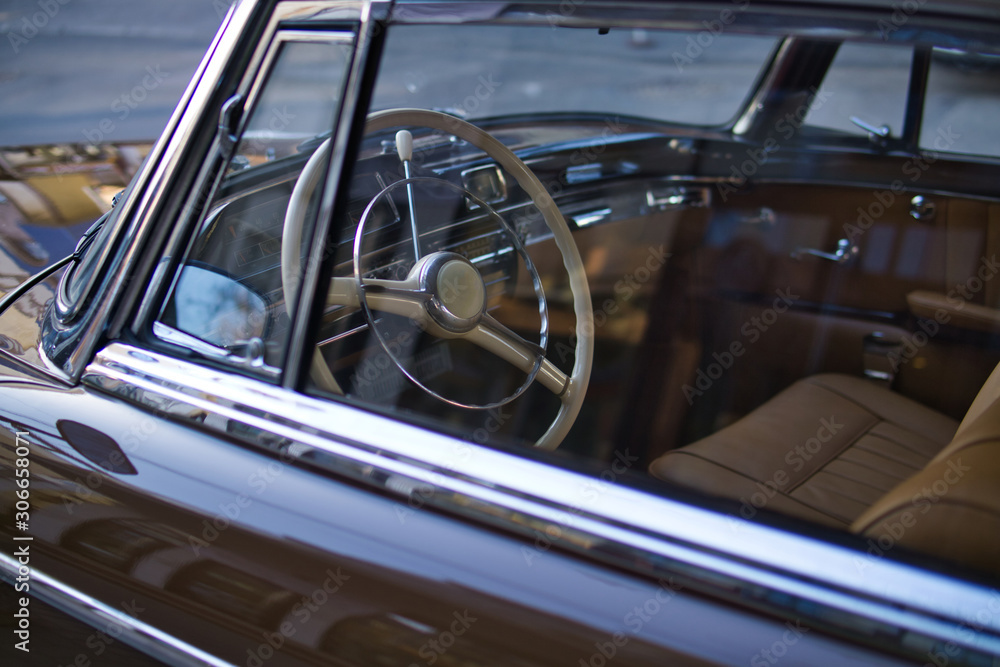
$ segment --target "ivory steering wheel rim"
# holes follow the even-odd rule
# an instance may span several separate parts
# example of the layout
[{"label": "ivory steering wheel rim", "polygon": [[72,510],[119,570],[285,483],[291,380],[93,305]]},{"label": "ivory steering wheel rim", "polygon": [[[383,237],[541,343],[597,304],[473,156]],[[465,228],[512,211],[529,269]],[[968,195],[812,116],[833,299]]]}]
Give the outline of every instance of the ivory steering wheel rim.
[{"label": "ivory steering wheel rim", "polygon": [[[560,252],[572,295],[576,322],[574,332],[574,365],[568,377],[545,360],[547,366],[543,383],[560,398],[560,409],[546,431],[535,443],[536,448],[550,450],[557,448],[572,426],[581,409],[589,381],[593,358],[594,342],[593,311],[583,262],[566,222],[551,196],[538,178],[510,149],[482,129],[451,115],[431,110],[399,108],[376,112],[367,117],[365,134],[397,127],[423,127],[451,134],[482,150],[514,178],[542,215]],[[282,285],[286,303],[294,303],[297,276],[301,275],[301,243],[306,209],[324,171],[330,148],[329,138],[311,156],[295,184],[286,213],[282,239],[281,262]],[[469,340],[516,365],[520,363],[518,344],[525,342],[513,333],[516,340],[501,340],[505,334],[486,332],[477,327],[467,335]],[[314,380],[328,390],[343,394],[317,349],[312,366]],[[345,304],[358,304],[357,286],[354,295],[343,284],[331,287],[330,294]]]}]

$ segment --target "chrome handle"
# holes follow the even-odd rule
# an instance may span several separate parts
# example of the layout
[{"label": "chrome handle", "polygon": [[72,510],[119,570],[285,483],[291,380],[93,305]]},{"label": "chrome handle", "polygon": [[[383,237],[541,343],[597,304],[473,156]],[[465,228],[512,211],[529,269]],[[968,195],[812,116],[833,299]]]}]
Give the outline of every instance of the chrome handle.
[{"label": "chrome handle", "polygon": [[821,251],[817,249],[807,248],[798,248],[790,254],[793,259],[801,259],[806,256],[813,256],[833,261],[842,264],[847,264],[857,257],[860,251],[857,245],[853,244],[847,239],[840,239],[837,243],[837,250],[832,253]]},{"label": "chrome handle", "polygon": [[868,133],[868,138],[871,143],[881,147],[885,147],[890,136],[891,131],[888,125],[876,126],[867,122],[860,118],[852,115],[849,119],[854,124]]},{"label": "chrome handle", "polygon": [[658,189],[650,188],[646,190],[646,200],[649,207],[661,210],[690,207],[707,207],[711,205],[711,192],[708,188],[695,186],[691,187],[685,186],[670,186]]},{"label": "chrome handle", "polygon": [[243,95],[236,94],[225,101],[220,111],[218,125],[219,144],[225,158],[230,157],[238,140],[238,131],[243,112]]},{"label": "chrome handle", "polygon": [[920,195],[916,195],[911,199],[909,212],[912,217],[917,220],[926,221],[933,219],[936,213],[936,207],[935,203]]}]

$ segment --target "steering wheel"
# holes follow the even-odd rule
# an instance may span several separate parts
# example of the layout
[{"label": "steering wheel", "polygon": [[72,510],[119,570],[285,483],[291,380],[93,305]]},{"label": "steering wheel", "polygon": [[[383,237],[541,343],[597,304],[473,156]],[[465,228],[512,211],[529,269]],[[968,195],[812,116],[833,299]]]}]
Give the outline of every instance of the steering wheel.
[{"label": "steering wheel", "polygon": [[[364,223],[374,203],[389,190],[428,179],[407,178],[390,185],[373,198],[359,224],[354,246],[354,277],[335,277],[327,294],[328,303],[362,308],[380,345],[405,375],[434,397],[462,406],[429,390],[403,367],[374,327],[374,310],[408,317],[426,331],[438,337],[466,339],[515,366],[528,375],[524,384],[513,394],[495,404],[468,407],[487,408],[513,400],[535,379],[560,398],[561,404],[556,417],[534,446],[550,450],[558,447],[579,414],[590,378],[594,345],[593,311],[583,262],[563,216],[542,183],[513,152],[487,132],[463,120],[438,111],[400,108],[376,112],[367,118],[365,133],[401,127],[425,127],[451,134],[479,148],[511,175],[540,211],[555,240],[569,278],[575,314],[575,363],[568,376],[543,356],[547,322],[540,282],[518,236],[500,216],[470,193],[463,193],[504,226],[533,277],[542,317],[542,346],[527,341],[486,314],[486,292],[482,277],[472,263],[461,255],[438,251],[419,258],[419,241],[414,242],[419,259],[404,280],[363,279],[360,264],[361,241]],[[301,275],[301,244],[307,205],[320,180],[331,147],[329,138],[311,156],[295,184],[286,213],[281,249],[282,280],[286,303],[294,303],[294,290]],[[312,364],[313,381],[329,391],[343,393],[317,349]],[[413,146],[404,146],[408,132],[396,139],[404,165]]]}]

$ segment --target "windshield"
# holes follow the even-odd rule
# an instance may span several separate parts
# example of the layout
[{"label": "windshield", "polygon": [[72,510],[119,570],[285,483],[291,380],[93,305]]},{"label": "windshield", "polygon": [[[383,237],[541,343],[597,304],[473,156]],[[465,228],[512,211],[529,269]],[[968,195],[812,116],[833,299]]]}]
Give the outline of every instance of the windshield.
[{"label": "windshield", "polygon": [[[408,107],[441,108],[442,99],[449,103],[445,110],[470,119],[518,114],[576,112],[631,116],[692,125],[721,125],[734,117],[775,45],[775,38],[724,33],[651,31],[635,29],[613,29],[607,32],[590,29],[505,25],[465,26],[459,31],[448,25],[399,25],[390,29],[372,109]],[[456,51],[463,55],[458,61],[453,57]]]}]

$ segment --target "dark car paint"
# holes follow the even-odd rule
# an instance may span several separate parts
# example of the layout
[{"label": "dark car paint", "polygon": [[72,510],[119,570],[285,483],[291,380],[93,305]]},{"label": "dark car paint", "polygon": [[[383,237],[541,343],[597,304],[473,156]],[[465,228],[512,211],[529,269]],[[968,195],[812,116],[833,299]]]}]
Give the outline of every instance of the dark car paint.
[{"label": "dark car paint", "polygon": [[[380,656],[422,664],[455,664],[459,655],[475,664],[561,665],[600,664],[593,656],[613,654],[625,665],[740,663],[758,651],[761,636],[779,638],[791,631],[784,621],[757,616],[682,590],[678,582],[645,580],[401,502],[173,423],[86,389],[51,386],[27,379],[16,365],[5,361],[0,400],[5,409],[2,455],[10,467],[14,446],[12,432],[27,432],[32,472],[31,567],[78,587],[81,591],[235,664],[288,664],[377,664]],[[86,457],[53,426],[54,415],[103,435],[109,464]],[[838,643],[802,628],[795,654],[799,664],[816,664]],[[454,634],[455,648],[447,654],[433,647],[452,643],[446,633]],[[5,515],[1,531],[9,541],[13,520]],[[4,475],[2,494],[13,493],[13,477]],[[98,648],[84,645],[79,652],[96,659]],[[270,660],[269,642],[283,647]]]}]

